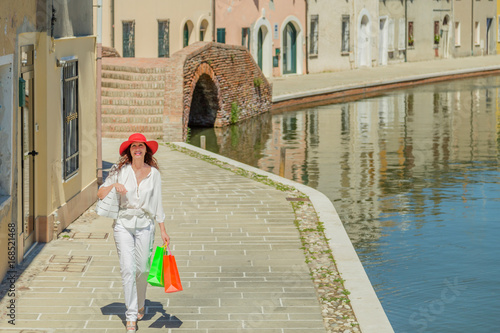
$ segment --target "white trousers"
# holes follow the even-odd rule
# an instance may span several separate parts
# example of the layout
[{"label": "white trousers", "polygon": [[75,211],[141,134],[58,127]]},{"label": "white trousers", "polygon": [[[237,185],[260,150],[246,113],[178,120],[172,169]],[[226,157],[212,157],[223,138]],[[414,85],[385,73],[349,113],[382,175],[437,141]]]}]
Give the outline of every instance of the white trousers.
[{"label": "white trousers", "polygon": [[146,291],[147,287],[147,279],[150,267],[150,260],[153,247],[155,228],[155,224],[151,223],[148,227],[137,229],[127,229],[119,224],[115,224],[114,229],[114,237],[120,264],[120,269],[122,280],[126,309],[126,321],[137,321],[138,310],[142,308],[145,304]]}]

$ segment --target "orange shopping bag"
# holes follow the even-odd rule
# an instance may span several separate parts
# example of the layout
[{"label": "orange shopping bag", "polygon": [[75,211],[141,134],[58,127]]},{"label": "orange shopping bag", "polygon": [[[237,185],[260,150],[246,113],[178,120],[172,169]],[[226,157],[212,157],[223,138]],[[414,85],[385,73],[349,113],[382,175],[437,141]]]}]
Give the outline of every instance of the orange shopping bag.
[{"label": "orange shopping bag", "polygon": [[164,283],[165,293],[171,293],[183,290],[180,278],[175,259],[167,244],[168,254],[164,256],[163,265]]}]

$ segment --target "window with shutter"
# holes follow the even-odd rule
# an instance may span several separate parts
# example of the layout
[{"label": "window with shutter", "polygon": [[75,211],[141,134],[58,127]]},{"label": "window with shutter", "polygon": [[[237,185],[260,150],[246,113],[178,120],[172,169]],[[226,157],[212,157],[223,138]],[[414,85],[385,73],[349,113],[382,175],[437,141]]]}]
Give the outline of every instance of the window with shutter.
[{"label": "window with shutter", "polygon": [[318,55],[318,48],[319,28],[319,15],[311,15],[310,28],[310,46],[309,53],[312,55]]},{"label": "window with shutter", "polygon": [[135,22],[133,21],[125,21],[127,22],[123,22],[123,57],[135,57]]},{"label": "window with shutter", "polygon": [[350,17],[347,15],[343,15],[342,18],[342,30],[341,43],[342,41],[341,47],[341,51],[344,52],[349,52],[350,50],[349,46],[350,42],[350,26],[349,28],[350,22]]},{"label": "window with shutter", "polygon": [[225,28],[217,28],[217,42],[221,43],[225,43]]},{"label": "window with shutter", "polygon": [[78,69],[78,61],[76,60],[66,62],[63,68],[63,78],[62,82],[63,100],[62,106],[63,128],[63,175],[65,180],[76,174],[79,168],[79,128],[78,91],[78,80],[79,76]]},{"label": "window with shutter", "polygon": [[166,20],[162,21],[158,21],[158,57],[161,58],[163,57],[168,58],[169,56],[169,20]]}]

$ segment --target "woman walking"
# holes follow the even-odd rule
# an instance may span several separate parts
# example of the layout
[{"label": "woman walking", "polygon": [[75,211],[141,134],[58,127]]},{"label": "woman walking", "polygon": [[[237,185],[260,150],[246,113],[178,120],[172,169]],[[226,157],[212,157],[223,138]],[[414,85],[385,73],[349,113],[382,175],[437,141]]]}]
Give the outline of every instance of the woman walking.
[{"label": "woman walking", "polygon": [[102,200],[114,187],[120,195],[120,207],[118,217],[114,222],[113,227],[115,242],[119,258],[126,309],[127,332],[135,332],[137,328],[137,321],[143,319],[145,312],[145,300],[150,258],[153,247],[155,228],[154,220],[158,223],[161,233],[161,237],[164,243],[169,243],[169,238],[164,225],[165,216],[162,205],[161,180],[157,162],[153,156],[158,149],[158,143],[154,141],[147,141],[144,135],[137,133],[130,135],[128,140],[122,143],[119,148],[120,158],[118,163],[114,165],[104,183],[99,189],[97,195]]}]

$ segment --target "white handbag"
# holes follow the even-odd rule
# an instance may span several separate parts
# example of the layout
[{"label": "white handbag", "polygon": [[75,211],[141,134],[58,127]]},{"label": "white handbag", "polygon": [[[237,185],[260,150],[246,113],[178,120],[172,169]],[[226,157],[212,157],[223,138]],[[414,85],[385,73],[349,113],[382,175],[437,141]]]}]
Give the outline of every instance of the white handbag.
[{"label": "white handbag", "polygon": [[119,195],[114,187],[113,187],[106,197],[98,200],[95,210],[98,215],[105,217],[109,217],[114,219],[118,218],[119,207],[120,201]]}]

